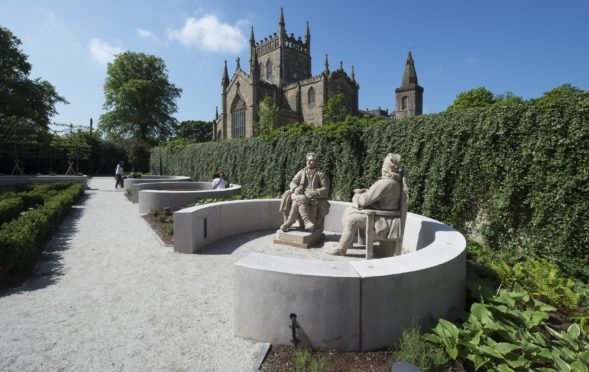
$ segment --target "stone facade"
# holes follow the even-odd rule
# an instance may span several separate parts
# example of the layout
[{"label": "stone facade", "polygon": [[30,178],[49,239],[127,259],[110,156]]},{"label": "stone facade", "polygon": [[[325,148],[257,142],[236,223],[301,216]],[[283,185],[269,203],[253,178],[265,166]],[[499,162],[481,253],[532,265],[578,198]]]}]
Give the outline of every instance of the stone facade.
[{"label": "stone facade", "polygon": [[[327,54],[325,57],[324,68],[320,75],[313,76],[311,69],[311,38],[308,22],[304,40],[286,32],[283,12],[281,8],[279,31],[256,43],[253,27],[251,31],[250,48],[249,73],[242,70],[239,57],[236,62],[236,69],[230,80],[226,61],[222,81],[222,95],[221,113],[217,112],[213,127],[213,140],[228,139],[242,137],[251,137],[255,135],[254,125],[258,120],[258,109],[261,102],[266,96],[272,97],[273,103],[279,110],[279,125],[298,122],[303,122],[319,125],[323,125],[323,109],[329,98],[340,92],[344,94],[349,112],[355,115],[365,113],[358,110],[358,95],[359,85],[356,81],[353,66],[350,76],[345,72],[341,63],[339,69],[330,72]],[[404,115],[421,114],[423,88],[416,89],[417,80],[414,67],[407,73],[407,65],[402,85],[397,91],[397,103],[398,111],[402,111]],[[405,85],[405,75],[409,76],[409,81],[415,81],[414,85]],[[398,110],[404,101],[411,109]]]}]

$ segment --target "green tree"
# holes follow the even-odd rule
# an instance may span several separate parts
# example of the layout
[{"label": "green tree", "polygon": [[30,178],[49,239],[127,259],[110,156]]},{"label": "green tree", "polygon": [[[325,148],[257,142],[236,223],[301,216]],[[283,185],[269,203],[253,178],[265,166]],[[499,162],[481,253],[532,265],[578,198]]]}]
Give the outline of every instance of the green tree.
[{"label": "green tree", "polygon": [[323,119],[324,123],[332,123],[344,121],[351,113],[350,113],[345,95],[341,92],[339,92],[329,98],[325,106],[323,113]]},{"label": "green tree", "polygon": [[9,29],[0,26],[0,144],[0,148],[7,149],[6,143],[21,147],[36,143],[37,137],[47,134],[51,117],[57,113],[55,106],[58,103],[68,104],[66,100],[57,93],[53,85],[39,78],[31,79],[30,75],[32,66],[27,60],[28,58],[20,48],[21,42]]},{"label": "green tree", "polygon": [[189,120],[187,121],[182,121],[178,126],[177,133],[175,139],[187,139],[193,142],[207,142],[212,140],[212,127],[213,123],[209,121],[201,121]]},{"label": "green tree", "polygon": [[267,94],[263,101],[262,101],[258,110],[258,115],[259,119],[257,125],[257,134],[267,133],[278,127],[278,123],[279,115],[279,111],[276,105],[274,105],[272,97]]},{"label": "green tree", "polygon": [[179,98],[182,90],[169,82],[165,63],[161,58],[143,53],[125,52],[118,55],[113,62],[108,64],[106,81],[104,86],[105,102],[103,106],[106,111],[100,118],[99,128],[107,134],[112,139],[125,141],[130,149],[130,158],[132,167],[138,170],[146,170],[148,166],[149,146],[153,145],[162,140],[166,140],[174,135],[177,127],[177,120],[172,116],[177,110],[176,99]]},{"label": "green tree", "polygon": [[524,101],[522,97],[514,95],[512,92],[508,91],[507,92],[500,94],[494,95],[494,99],[496,103],[504,103],[517,102],[521,103]]},{"label": "green tree", "polygon": [[479,87],[458,94],[455,99],[453,103],[448,107],[447,111],[468,109],[469,108],[484,107],[492,105],[496,102],[495,98],[492,92],[483,87]]}]

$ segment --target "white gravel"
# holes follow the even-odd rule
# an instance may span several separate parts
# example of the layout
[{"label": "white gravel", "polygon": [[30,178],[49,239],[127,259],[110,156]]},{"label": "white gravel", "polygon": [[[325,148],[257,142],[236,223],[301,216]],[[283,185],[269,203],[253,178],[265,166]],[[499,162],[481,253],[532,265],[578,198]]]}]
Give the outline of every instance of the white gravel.
[{"label": "white gravel", "polygon": [[[138,212],[138,206],[127,201],[121,190],[114,191],[114,178],[95,178],[90,181],[85,201],[74,210],[51,241],[35,276],[23,287],[0,292],[0,371],[181,371],[250,371],[263,344],[234,337],[232,329],[233,263],[258,248],[253,244],[241,244],[250,238],[231,239],[204,254],[188,255],[174,253],[171,247],[164,247]],[[260,233],[252,233],[251,238],[261,237]]]}]

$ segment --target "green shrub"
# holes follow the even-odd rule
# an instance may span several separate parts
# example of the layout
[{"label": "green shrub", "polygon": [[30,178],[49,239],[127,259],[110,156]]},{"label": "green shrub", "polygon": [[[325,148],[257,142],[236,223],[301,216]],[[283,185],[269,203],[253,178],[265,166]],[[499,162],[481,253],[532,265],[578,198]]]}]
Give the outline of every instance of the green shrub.
[{"label": "green shrub", "polygon": [[420,334],[420,330],[418,326],[413,326],[404,330],[399,341],[393,348],[397,360],[407,362],[419,367],[421,371],[425,371],[436,370],[448,363],[450,359],[443,350],[436,345],[429,342]]},{"label": "green shrub", "polygon": [[[410,210],[445,222],[495,250],[502,249],[512,252],[534,253],[555,263],[568,272],[574,272],[588,262],[589,183],[586,178],[589,164],[589,92],[569,90],[559,95],[519,102],[414,117],[409,119],[376,121],[360,118],[315,129],[305,125],[288,126],[266,136],[228,141],[194,144],[161,151],[164,173],[189,176],[196,180],[209,180],[213,169],[222,169],[234,183],[242,185],[242,195],[247,198],[282,194],[295,173],[304,166],[305,153],[312,151],[319,153],[319,166],[331,178],[330,199],[350,201],[353,189],[370,185],[380,177],[381,162],[387,152],[401,153],[403,165],[410,173]],[[159,169],[159,148],[152,150],[151,167],[154,172]]]},{"label": "green shrub", "polygon": [[23,199],[17,196],[13,196],[15,197],[0,200],[0,227],[5,223],[10,221],[15,218],[19,216],[20,213],[24,210],[24,206]]},{"label": "green shrub", "polygon": [[[22,270],[29,265],[37,253],[44,245],[53,232],[57,228],[72,206],[84,193],[84,186],[80,184],[70,184],[67,189],[63,188],[59,192],[49,187],[34,190],[45,190],[47,195],[53,195],[53,197],[45,199],[45,203],[32,210],[23,213],[17,218],[3,225],[0,231],[0,280],[8,273]],[[55,191],[55,194],[47,190]]]}]

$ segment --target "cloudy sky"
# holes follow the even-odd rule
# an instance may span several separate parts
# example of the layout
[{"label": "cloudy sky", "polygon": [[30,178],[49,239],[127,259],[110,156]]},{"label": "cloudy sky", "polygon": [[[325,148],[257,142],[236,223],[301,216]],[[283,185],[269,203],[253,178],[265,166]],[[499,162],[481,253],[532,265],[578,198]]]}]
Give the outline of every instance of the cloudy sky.
[{"label": "cloudy sky", "polygon": [[512,92],[525,98],[537,97],[565,82],[589,91],[589,1],[583,0],[554,2],[545,0],[420,0],[410,1],[388,0],[341,1],[201,0],[110,0],[88,1],[48,0],[0,0],[0,25],[9,29],[23,42],[22,48],[33,65],[32,76],[50,81],[71,104],[59,106],[54,122],[84,124],[91,118],[96,122],[103,111],[103,88],[107,65],[117,53],[128,50],[156,55],[165,61],[171,82],[183,89],[176,116],[178,120],[211,120],[220,101],[220,83],[224,60],[228,61],[230,75],[235,70],[235,58],[240,56],[244,69],[249,58],[248,39],[253,25],[257,41],[277,31],[280,7],[284,7],[287,33],[304,36],[306,20],[310,22],[313,75],[320,74],[326,53],[333,69],[341,64],[349,72],[353,64],[360,87],[360,109],[381,107],[394,110],[394,89],[399,86],[408,49],[412,50],[420,84],[425,88],[424,109],[426,113],[443,112],[459,92],[482,86],[496,93]]}]

